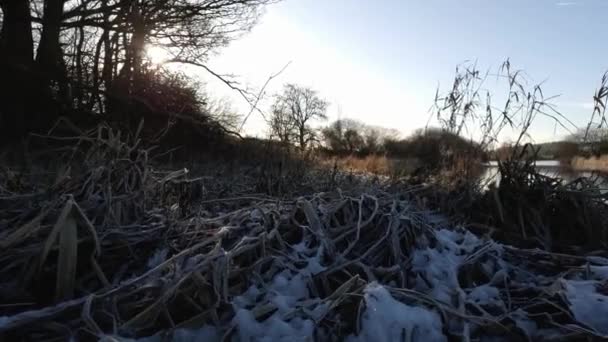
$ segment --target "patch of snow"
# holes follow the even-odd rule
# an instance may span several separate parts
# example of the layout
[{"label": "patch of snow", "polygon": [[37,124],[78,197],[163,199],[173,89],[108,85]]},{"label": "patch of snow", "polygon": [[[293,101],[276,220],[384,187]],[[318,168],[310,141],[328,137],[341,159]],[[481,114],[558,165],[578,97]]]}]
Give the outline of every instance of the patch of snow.
[{"label": "patch of snow", "polygon": [[501,298],[498,288],[486,284],[475,288],[468,294],[467,299],[479,305],[486,306],[486,305],[499,307],[504,308],[504,303]]},{"label": "patch of snow", "polygon": [[361,318],[361,330],[358,336],[351,336],[347,337],[347,342],[363,342],[418,341],[448,341],[442,332],[442,322],[439,315],[434,311],[423,307],[407,305],[398,301],[391,296],[387,289],[376,283],[371,283],[364,289],[364,297],[366,308]]},{"label": "patch of snow", "polygon": [[257,286],[251,285],[245,292],[239,296],[238,296],[233,299],[233,303],[236,307],[240,307],[241,308],[249,306],[255,303],[257,299],[261,292],[260,291]]},{"label": "patch of snow", "polygon": [[600,284],[596,281],[562,280],[562,286],[564,287],[567,299],[570,304],[570,309],[576,320],[590,327],[604,335],[608,335],[608,297],[597,292],[597,286]]},{"label": "patch of snow", "polygon": [[586,259],[590,262],[596,264],[602,265],[604,266],[608,266],[608,258],[603,257],[599,256],[587,256]]},{"label": "patch of snow", "polygon": [[590,266],[589,268],[594,279],[601,280],[608,280],[608,266]]},{"label": "patch of snow", "polygon": [[[411,278],[407,278],[413,289],[431,297],[463,315],[471,315],[471,307],[476,312],[483,311],[492,316],[512,319],[518,329],[530,340],[558,337],[565,332],[560,328],[545,328],[523,308],[507,308],[505,287],[527,289],[540,292],[546,290],[563,294],[575,321],[608,336],[608,296],[598,292],[598,286],[608,281],[608,259],[597,257],[587,257],[588,264],[569,274],[538,274],[526,261],[522,262],[511,254],[505,245],[479,238],[465,229],[437,229],[418,235],[411,254]],[[306,341],[332,339],[317,323],[333,309],[330,303],[312,295],[309,287],[312,277],[327,269],[323,265],[323,245],[305,233],[304,239],[280,255],[276,255],[269,272],[250,279],[245,291],[230,301],[235,314],[231,320],[235,329],[232,335],[232,341]],[[365,306],[360,318],[359,332],[346,337],[348,342],[385,341],[448,341],[443,332],[482,341],[505,340],[505,336],[488,336],[473,319],[468,322],[450,314],[443,317],[433,308],[419,303],[403,303],[393,297],[386,286],[402,286],[399,282],[390,279],[385,285],[373,282],[365,287],[363,294]],[[174,341],[219,341],[225,329],[206,326],[195,330],[177,330],[167,336]],[[148,267],[155,267],[167,259],[168,250],[158,250],[148,261]],[[160,334],[143,339],[116,339],[125,342],[161,342],[165,336]],[[186,260],[184,271],[192,270],[200,261],[196,255]],[[464,271],[473,273],[473,279],[459,279],[459,272]],[[262,211],[250,213],[251,220],[262,220]],[[0,327],[7,318],[0,316]],[[254,237],[243,237],[243,243]],[[475,277],[478,271],[486,276]],[[474,263],[474,268],[467,268]]]},{"label": "patch of snow", "polygon": [[307,251],[308,251],[308,246],[307,248],[306,243],[307,242],[303,241],[299,243],[294,245],[291,245],[292,249],[296,251],[297,252],[303,253]]},{"label": "patch of snow", "polygon": [[256,221],[262,221],[264,217],[264,213],[259,209],[258,208],[254,208],[250,213],[251,220],[252,219]]},{"label": "patch of snow", "polygon": [[[429,247],[415,250],[412,255],[412,270],[417,273],[416,290],[430,294],[434,298],[445,303],[453,304],[454,300],[459,296],[461,291],[458,279],[458,269],[465,260],[467,256],[475,251],[475,249],[481,246],[483,242],[471,233],[467,231],[463,233],[445,229],[436,232],[437,245],[433,248]],[[491,273],[490,266],[497,266],[494,264],[488,264],[486,272]]]},{"label": "patch of snow", "polygon": [[[306,241],[294,246],[292,257],[300,260],[304,259],[307,263],[305,267],[296,271],[286,269],[276,274],[268,285],[253,283],[244,294],[235,298],[232,302],[236,314],[232,321],[236,325],[239,341],[309,341],[314,340],[315,324],[311,318],[318,319],[323,316],[327,308],[325,304],[318,300],[310,299],[310,294],[307,285],[312,276],[325,270],[320,261],[321,247],[314,256],[305,256],[308,251]],[[262,321],[257,321],[250,308],[257,304],[272,303],[277,309],[271,316]],[[297,315],[290,315],[288,319],[286,314],[293,313],[298,308],[303,308],[302,300],[310,301],[310,305],[306,305],[304,318]]]}]

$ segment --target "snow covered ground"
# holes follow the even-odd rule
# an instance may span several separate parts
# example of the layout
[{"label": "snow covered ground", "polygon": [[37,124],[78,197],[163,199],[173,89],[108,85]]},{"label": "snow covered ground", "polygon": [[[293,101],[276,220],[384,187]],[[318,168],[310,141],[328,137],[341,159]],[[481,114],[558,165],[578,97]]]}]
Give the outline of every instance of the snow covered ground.
[{"label": "snow covered ground", "polygon": [[[608,334],[608,260],[597,257],[589,257],[578,267],[559,269],[553,274],[541,274],[534,268],[535,260],[529,260],[529,255],[548,255],[540,251],[523,251],[519,256],[516,248],[505,246],[490,239],[477,237],[463,228],[435,228],[416,236],[415,247],[403,265],[411,278],[409,287],[398,287],[396,282],[382,283],[378,280],[367,282],[358,293],[345,293],[341,296],[359,298],[360,305],[356,314],[355,330],[344,339],[351,342],[412,341],[446,341],[451,337],[457,336],[467,340],[512,340],[515,335],[524,340],[545,340],[582,332],[599,337]],[[304,240],[291,246],[290,253],[281,258],[291,261],[284,269],[278,270],[269,283],[253,276],[246,291],[231,299],[234,315],[229,326],[206,325],[198,329],[179,329],[172,332],[172,341],[219,341],[226,337],[233,341],[301,341],[328,340],[335,338],[328,327],[333,323],[324,320],[339,304],[336,298],[321,298],[311,291],[314,277],[328,270],[328,265],[324,265],[324,246],[314,234],[308,234]],[[137,340],[144,342],[160,342],[163,334]],[[542,312],[542,303],[554,309],[549,312]],[[467,270],[476,276],[467,280]]]},{"label": "snow covered ground", "polygon": [[[160,298],[167,317],[179,317],[184,307],[173,300],[179,295],[200,302],[200,317],[193,315],[179,321],[170,321],[176,328],[167,330],[165,320],[163,331],[144,337],[151,321],[132,319],[110,333],[106,331],[97,335],[104,341],[131,341],[150,342],[173,341],[311,341],[344,340],[352,342],[477,340],[481,341],[540,340],[608,337],[608,259],[555,254],[537,250],[525,250],[499,243],[486,236],[480,237],[461,227],[457,227],[414,205],[405,198],[379,192],[372,195],[348,196],[320,195],[283,204],[265,203],[223,214],[217,218],[193,218],[179,234],[188,237],[172,242],[172,253],[167,246],[150,253],[144,272],[100,294],[96,298],[119,298],[129,304],[141,298]],[[0,318],[0,327],[17,326],[30,317],[46,321],[51,318],[49,308]],[[128,304],[122,312],[146,313],[144,305],[137,312]],[[101,307],[110,301],[99,301],[87,305]],[[70,304],[76,307],[86,302],[78,300]],[[160,313],[150,319],[159,320]]]}]

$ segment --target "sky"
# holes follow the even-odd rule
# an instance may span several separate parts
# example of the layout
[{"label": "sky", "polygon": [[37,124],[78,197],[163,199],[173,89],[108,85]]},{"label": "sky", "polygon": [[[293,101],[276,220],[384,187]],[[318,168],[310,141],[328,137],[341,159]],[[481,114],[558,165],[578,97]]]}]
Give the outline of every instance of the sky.
[{"label": "sky", "polygon": [[[603,74],[608,68],[608,45],[605,40],[608,0],[510,0],[285,0],[267,7],[257,26],[214,56],[208,63],[216,72],[238,75],[243,84],[259,89],[269,77],[291,62],[282,74],[266,87],[269,95],[280,90],[284,83],[295,83],[313,88],[331,103],[328,112],[329,119],[352,118],[374,125],[395,129],[407,134],[427,124],[437,87],[442,90],[449,88],[456,66],[466,61],[475,61],[481,71],[496,70],[507,57],[514,67],[524,70],[531,84],[542,82],[545,95],[559,95],[552,103],[577,126],[584,126],[591,115],[593,94]],[[557,140],[568,133],[549,119],[539,118],[530,130],[534,139],[538,142]],[[248,105],[235,93],[216,81],[207,78],[209,90],[218,96],[230,98],[241,113],[248,113]],[[261,136],[266,132],[263,117],[254,113],[244,126],[246,134]],[[266,96],[260,107],[263,111],[268,109],[272,97]]]}]

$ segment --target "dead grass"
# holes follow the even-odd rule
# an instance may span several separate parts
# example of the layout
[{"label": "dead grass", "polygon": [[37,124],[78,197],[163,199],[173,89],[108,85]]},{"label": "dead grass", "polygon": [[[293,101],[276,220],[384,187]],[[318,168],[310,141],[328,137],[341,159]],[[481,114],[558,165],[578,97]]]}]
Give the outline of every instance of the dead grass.
[{"label": "dead grass", "polygon": [[364,157],[352,156],[322,159],[321,158],[320,164],[326,167],[332,167],[336,166],[341,170],[345,172],[363,173],[375,175],[390,176],[404,176],[412,174],[416,169],[420,167],[420,162],[414,158],[405,159],[389,158],[383,155],[370,155]]},{"label": "dead grass", "polygon": [[[456,304],[436,300],[412,287],[412,280],[425,278],[425,271],[413,269],[411,257],[415,249],[437,248],[439,242],[435,233],[447,224],[417,204],[420,188],[366,183],[364,187],[341,191],[310,192],[293,198],[278,198],[254,192],[245,175],[222,181],[222,177],[192,177],[188,170],[161,171],[150,164],[150,151],[140,146],[136,135],[126,136],[104,126],[87,134],[69,139],[74,147],[60,157],[68,167],[42,180],[35,175],[8,171],[0,184],[0,323],[0,340],[36,340],[99,339],[108,335],[145,336],[181,328],[195,328],[207,324],[218,327],[227,341],[235,337],[233,300],[247,289],[253,280],[268,285],[280,270],[299,270],[306,261],[304,255],[291,253],[305,241],[307,256],[316,255],[325,270],[306,279],[307,287],[316,296],[296,302],[296,308],[282,319],[312,319],[316,329],[324,329],[324,336],[337,341],[357,332],[363,306],[363,289],[372,282],[391,284],[392,293],[406,303],[437,309],[445,323],[478,327],[474,334],[464,328],[462,338],[489,331],[513,339],[523,335],[512,328],[511,311],[488,311],[467,305],[459,298]],[[598,332],[583,327],[568,313],[565,301],[548,293],[548,289],[566,273],[578,272],[590,263],[586,258],[507,248],[502,256],[517,266],[543,258],[543,275],[552,282],[528,285],[506,277],[500,281],[500,294],[514,310],[522,308],[542,313],[534,318],[564,334],[575,332],[581,338],[599,336]],[[479,248],[469,256],[457,275],[463,290],[492,278],[497,269],[484,272],[502,252],[492,241],[480,240]],[[272,301],[257,301],[250,311],[259,322],[278,310]],[[389,161],[381,158],[352,162],[367,170],[383,170]],[[324,179],[312,172],[309,180],[326,186]]]},{"label": "dead grass", "polygon": [[572,167],[576,170],[589,171],[593,171],[608,172],[608,155],[604,155],[599,157],[591,157],[587,158],[579,156],[573,158],[570,163]]}]

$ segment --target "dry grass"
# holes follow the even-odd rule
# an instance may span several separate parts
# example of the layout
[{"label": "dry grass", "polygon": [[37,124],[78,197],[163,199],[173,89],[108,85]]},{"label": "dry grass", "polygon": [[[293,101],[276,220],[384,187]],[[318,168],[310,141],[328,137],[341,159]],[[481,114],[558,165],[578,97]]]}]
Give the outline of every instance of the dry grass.
[{"label": "dry grass", "polygon": [[403,176],[411,174],[420,166],[420,162],[414,158],[406,159],[387,158],[386,156],[380,155],[369,155],[364,157],[350,156],[339,158],[322,159],[320,162],[322,166],[331,167],[336,167],[345,172],[364,173],[369,174],[387,176]]},{"label": "dry grass", "polygon": [[[235,338],[234,311],[230,303],[254,282],[268,285],[280,270],[298,270],[306,260],[305,255],[293,253],[297,245],[306,242],[306,256],[317,255],[325,270],[307,279],[307,286],[314,297],[296,302],[296,309],[282,319],[300,318],[314,320],[316,330],[322,329],[326,337],[337,340],[356,332],[361,313],[363,289],[372,281],[390,285],[391,293],[401,301],[437,310],[446,324],[483,327],[474,334],[498,334],[512,338],[522,338],[521,333],[511,327],[513,310],[522,309],[545,313],[534,318],[562,333],[585,337],[600,336],[598,332],[583,327],[567,313],[567,304],[546,290],[567,273],[579,272],[588,261],[584,258],[508,248],[501,252],[494,242],[482,240],[458,272],[460,291],[468,291],[474,283],[488,281],[497,270],[483,271],[499,257],[519,265],[542,260],[546,282],[527,285],[507,278],[501,280],[500,293],[509,303],[509,309],[491,313],[477,306],[465,306],[462,298],[453,303],[439,301],[412,287],[412,280],[425,278],[424,270],[415,271],[411,261],[413,251],[440,246],[435,234],[445,223],[418,205],[418,187],[389,188],[379,184],[341,192],[314,192],[295,198],[282,199],[254,193],[243,178],[222,183],[219,178],[191,177],[186,170],[165,172],[154,169],[149,161],[149,151],[138,146],[137,134],[128,138],[106,127],[71,140],[77,143],[64,160],[71,166],[52,176],[53,182],[42,182],[34,175],[7,172],[0,185],[0,290],[0,337],[9,340],[41,340],[92,339],[112,335],[144,336],[180,328],[192,328],[208,324],[218,327],[228,341]],[[277,311],[275,304],[261,300],[250,309],[258,321]],[[388,161],[379,158],[361,162],[367,170],[382,170]],[[461,332],[463,338],[476,337],[467,328]],[[310,181],[321,181],[314,173]]]},{"label": "dry grass", "polygon": [[570,163],[572,167],[576,170],[589,171],[593,171],[608,172],[608,155],[597,157],[591,157],[587,158],[578,156],[573,158]]}]

